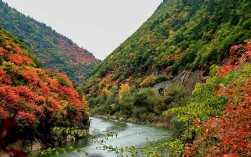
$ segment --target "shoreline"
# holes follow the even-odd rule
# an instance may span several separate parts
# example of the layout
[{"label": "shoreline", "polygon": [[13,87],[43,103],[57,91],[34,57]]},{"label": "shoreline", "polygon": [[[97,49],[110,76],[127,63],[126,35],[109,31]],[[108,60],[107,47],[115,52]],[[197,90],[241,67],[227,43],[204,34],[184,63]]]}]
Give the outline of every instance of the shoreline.
[{"label": "shoreline", "polygon": [[152,121],[148,120],[145,121],[134,117],[130,117],[123,115],[105,115],[95,114],[91,116],[97,118],[109,119],[118,120],[128,122],[141,124],[145,124],[154,126],[164,128],[169,128],[169,122],[168,124],[167,119],[157,119]]},{"label": "shoreline", "polygon": [[56,141],[55,137],[51,137],[55,139],[55,141],[51,143],[50,142],[46,143],[44,143],[39,139],[35,139],[31,141],[26,140],[22,139],[18,139],[14,142],[7,145],[6,146],[6,150],[4,150],[0,149],[0,157],[10,157],[12,156],[12,152],[19,151],[27,155],[33,152],[40,152],[47,149],[51,147],[54,148],[55,148],[62,145],[63,144],[67,144],[65,143],[76,141],[84,138],[86,137],[78,137],[76,134],[74,135],[70,133],[69,134],[63,135],[62,134],[59,138],[58,136]]}]

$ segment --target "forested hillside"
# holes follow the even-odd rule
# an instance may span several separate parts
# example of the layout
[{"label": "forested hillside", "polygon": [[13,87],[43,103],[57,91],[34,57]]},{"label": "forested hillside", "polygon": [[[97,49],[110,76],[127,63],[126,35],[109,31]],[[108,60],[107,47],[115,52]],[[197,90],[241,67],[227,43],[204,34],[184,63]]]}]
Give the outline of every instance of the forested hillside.
[{"label": "forested hillside", "polygon": [[5,150],[5,146],[18,140],[22,140],[24,145],[27,140],[32,143],[35,139],[41,141],[45,146],[53,143],[58,140],[64,141],[62,139],[52,136],[52,128],[57,127],[88,129],[88,108],[82,93],[78,90],[74,89],[74,85],[65,74],[56,72],[51,70],[43,70],[39,65],[36,57],[27,50],[23,43],[2,28],[0,28],[0,119],[1,123],[0,134],[1,150]]},{"label": "forested hillside", "polygon": [[130,37],[116,49],[101,63],[96,67],[87,80],[85,84],[86,93],[89,93],[94,96],[98,95],[105,87],[110,88],[112,84],[129,83],[138,87],[152,85],[160,81],[167,80],[172,76],[175,76],[183,70],[202,70],[208,75],[209,67],[214,64],[219,64],[229,55],[228,51],[231,45],[241,43],[246,39],[251,38],[251,2],[248,0],[194,0],[164,0],[152,16]]},{"label": "forested hillside", "polygon": [[[109,116],[130,121],[156,124],[163,121],[166,127],[172,132],[172,140],[163,142],[154,148],[153,156],[219,156],[228,157],[251,156],[251,121],[250,117],[251,113],[251,63],[251,0],[164,0],[155,12],[138,30],[97,66],[88,78],[83,86],[92,110],[93,115],[109,117]],[[162,82],[166,87],[156,89]],[[187,86],[187,81],[193,85]],[[163,149],[168,155],[163,155]]]},{"label": "forested hillside", "polygon": [[[144,88],[138,89],[128,84],[123,84],[118,87],[114,84],[110,89],[104,88],[99,96],[95,98],[89,98],[89,103],[93,108],[92,113],[102,117],[103,113],[105,118],[110,114],[112,118],[117,117],[128,121],[153,123],[155,125],[162,121],[172,134],[172,140],[161,142],[154,146],[154,151],[149,153],[147,156],[183,156],[187,157],[192,156],[219,156],[228,157],[251,156],[251,137],[251,89],[251,40],[245,40],[244,44],[232,45],[228,52],[230,55],[222,66],[212,65],[208,76],[206,82],[202,83],[197,83],[192,93],[186,90],[182,84],[169,81],[169,85],[165,88],[163,93],[159,94],[150,88]],[[144,149],[149,150],[146,146]]]},{"label": "forested hillside", "polygon": [[22,14],[16,10],[12,8],[8,7],[9,6],[0,0],[0,25],[5,29],[9,31],[14,35],[21,39],[27,46],[32,53],[34,53],[43,64],[43,67],[63,72],[69,76],[71,80],[77,83],[82,83],[83,80],[93,68],[99,61],[89,52],[85,49],[80,47],[74,43],[69,39],[53,30],[49,27],[44,24]]}]

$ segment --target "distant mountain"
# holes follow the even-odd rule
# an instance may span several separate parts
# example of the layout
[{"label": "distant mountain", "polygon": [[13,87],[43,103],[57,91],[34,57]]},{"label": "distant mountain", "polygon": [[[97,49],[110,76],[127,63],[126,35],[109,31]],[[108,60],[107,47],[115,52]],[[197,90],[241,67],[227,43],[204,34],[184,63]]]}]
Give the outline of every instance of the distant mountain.
[{"label": "distant mountain", "polygon": [[138,86],[147,84],[150,85],[156,83],[157,80],[165,80],[167,75],[175,76],[183,70],[201,70],[207,72],[212,64],[219,64],[229,55],[228,51],[231,45],[241,43],[246,39],[251,39],[251,1],[249,0],[170,0],[165,0],[157,9],[153,15],[130,37],[116,49],[103,61],[96,67],[87,80],[85,84],[86,93],[97,95],[105,87],[110,88],[112,84],[119,84],[128,82],[132,85]]},{"label": "distant mountain", "polygon": [[1,124],[0,133],[6,127],[7,129],[11,126],[3,126],[4,120],[13,118],[17,119],[17,117],[21,118],[16,127],[10,130],[6,130],[4,131],[9,131],[3,142],[3,137],[1,136],[0,141],[5,143],[7,145],[14,142],[19,139],[24,141],[28,140],[32,141],[35,139],[39,139],[45,144],[51,144],[51,140],[52,128],[57,127],[71,127],[86,128],[88,120],[88,109],[86,106],[85,100],[81,92],[74,89],[74,85],[65,74],[49,70],[45,70],[39,67],[36,57],[27,50],[26,46],[15,37],[0,27],[0,118]]},{"label": "distant mountain", "polygon": [[10,7],[4,2],[0,1],[0,25],[5,29],[9,31],[14,35],[20,38],[37,57],[42,61],[45,68],[50,68],[62,72],[66,73],[69,78],[76,83],[81,83],[83,80],[93,68],[95,66],[99,63],[99,60],[95,58],[92,54],[85,49],[80,47],[69,39],[53,30],[49,27],[44,24],[24,15],[16,10]]}]

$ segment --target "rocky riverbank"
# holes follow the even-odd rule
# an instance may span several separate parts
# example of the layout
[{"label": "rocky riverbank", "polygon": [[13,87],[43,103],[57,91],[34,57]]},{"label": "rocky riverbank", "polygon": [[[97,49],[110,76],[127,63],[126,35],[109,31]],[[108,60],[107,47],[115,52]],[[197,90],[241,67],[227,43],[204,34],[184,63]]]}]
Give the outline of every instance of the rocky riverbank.
[{"label": "rocky riverbank", "polygon": [[7,151],[1,151],[0,149],[0,157],[11,157],[13,156],[13,152],[15,152],[19,151],[25,154],[27,154],[30,152],[35,152],[43,150],[48,148],[49,144],[50,145],[58,146],[60,142],[61,144],[63,143],[70,142],[74,141],[78,139],[76,136],[69,134],[65,136],[61,136],[58,140],[55,140],[55,143],[42,143],[41,140],[37,139],[36,139],[32,141],[25,140],[19,139],[13,143],[7,145],[6,148]]}]

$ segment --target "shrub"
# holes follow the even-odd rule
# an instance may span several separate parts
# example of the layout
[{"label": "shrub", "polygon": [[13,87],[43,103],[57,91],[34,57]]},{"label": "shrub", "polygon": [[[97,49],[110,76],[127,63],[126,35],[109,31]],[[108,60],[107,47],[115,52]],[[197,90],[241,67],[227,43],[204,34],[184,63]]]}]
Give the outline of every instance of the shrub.
[{"label": "shrub", "polygon": [[184,106],[188,101],[191,95],[191,94],[182,84],[176,83],[171,83],[165,88],[164,95],[164,102],[166,106],[165,110],[167,110],[167,109],[180,106]]},{"label": "shrub", "polygon": [[133,105],[133,97],[131,96],[127,96],[123,98],[119,104],[120,106],[120,114],[125,115],[132,115]]}]

